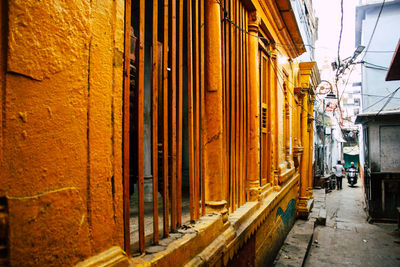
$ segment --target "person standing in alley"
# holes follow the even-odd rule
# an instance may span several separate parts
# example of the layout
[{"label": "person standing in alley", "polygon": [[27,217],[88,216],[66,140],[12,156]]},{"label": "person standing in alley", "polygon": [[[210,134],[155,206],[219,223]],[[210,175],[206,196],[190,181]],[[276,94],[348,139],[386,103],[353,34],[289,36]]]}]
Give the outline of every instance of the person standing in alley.
[{"label": "person standing in alley", "polygon": [[334,166],[336,179],[337,183],[337,190],[341,190],[342,188],[342,179],[345,171],[343,165],[341,164],[341,160],[338,160],[336,166]]}]

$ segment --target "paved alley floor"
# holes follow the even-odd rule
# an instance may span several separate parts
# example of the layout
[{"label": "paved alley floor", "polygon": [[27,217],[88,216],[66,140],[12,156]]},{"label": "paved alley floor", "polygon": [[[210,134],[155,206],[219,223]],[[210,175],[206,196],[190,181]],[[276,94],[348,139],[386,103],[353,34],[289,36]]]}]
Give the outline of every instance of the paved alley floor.
[{"label": "paved alley floor", "polygon": [[367,216],[364,210],[362,190],[359,180],[358,187],[351,188],[347,184],[347,180],[343,179],[343,190],[335,190],[327,194],[326,199],[326,207],[327,213],[326,226],[317,226],[314,232],[313,241],[307,257],[304,266],[308,267],[313,266],[381,266],[400,266],[400,235],[396,224],[388,224],[378,223],[370,224],[366,221]]}]

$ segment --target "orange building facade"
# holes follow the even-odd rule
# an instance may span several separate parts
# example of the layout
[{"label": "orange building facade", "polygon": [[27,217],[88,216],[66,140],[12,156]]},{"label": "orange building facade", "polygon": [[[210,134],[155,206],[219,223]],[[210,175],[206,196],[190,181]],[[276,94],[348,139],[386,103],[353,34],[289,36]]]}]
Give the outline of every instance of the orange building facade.
[{"label": "orange building facade", "polygon": [[314,88],[320,83],[316,62],[297,63],[295,59],[305,51],[289,0],[245,1],[186,0],[90,1],[1,1],[1,40],[0,44],[1,110],[0,152],[1,158],[0,199],[0,264],[14,266],[99,266],[156,266],[211,265],[260,266],[271,263],[297,217],[307,217],[312,204],[312,153]]}]

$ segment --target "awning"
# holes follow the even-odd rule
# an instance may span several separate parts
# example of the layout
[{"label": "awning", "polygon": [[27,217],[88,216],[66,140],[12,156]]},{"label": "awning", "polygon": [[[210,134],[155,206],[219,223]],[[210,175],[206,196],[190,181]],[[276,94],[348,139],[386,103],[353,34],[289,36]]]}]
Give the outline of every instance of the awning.
[{"label": "awning", "polygon": [[378,115],[378,111],[373,112],[361,113],[357,115],[356,119],[355,124],[362,124],[371,120],[375,119],[375,117],[381,118],[382,117],[391,117],[389,116],[398,117],[400,114],[400,109],[398,109],[394,110],[381,111]]},{"label": "awning", "polygon": [[343,147],[343,152],[344,154],[353,155],[359,155],[359,147],[357,146],[354,146],[350,147]]}]

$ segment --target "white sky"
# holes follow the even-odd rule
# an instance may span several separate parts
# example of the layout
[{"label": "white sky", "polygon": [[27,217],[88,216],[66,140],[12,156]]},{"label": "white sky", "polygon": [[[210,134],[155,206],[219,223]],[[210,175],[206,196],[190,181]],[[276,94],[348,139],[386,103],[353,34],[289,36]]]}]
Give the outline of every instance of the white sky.
[{"label": "white sky", "polygon": [[[319,18],[318,39],[316,43],[316,51],[315,55],[319,66],[322,65],[324,58],[328,58],[329,62],[333,62],[337,56],[339,36],[340,32],[341,8],[341,0],[313,0],[313,4],[315,11],[315,16]],[[353,55],[355,48],[355,8],[360,0],[343,0],[343,9],[344,13],[342,38],[341,42],[340,55],[341,59],[348,57]]]}]

